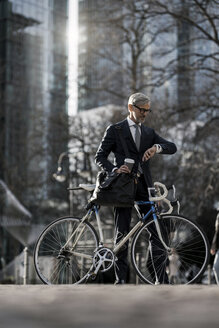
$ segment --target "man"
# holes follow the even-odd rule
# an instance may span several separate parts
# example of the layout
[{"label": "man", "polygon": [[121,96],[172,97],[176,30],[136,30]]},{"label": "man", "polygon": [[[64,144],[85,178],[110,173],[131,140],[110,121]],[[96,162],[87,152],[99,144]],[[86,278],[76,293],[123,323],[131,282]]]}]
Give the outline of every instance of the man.
[{"label": "man", "polygon": [[[138,174],[138,180],[135,200],[148,200],[148,193],[147,188],[152,186],[152,180],[149,165],[150,160],[156,153],[167,154],[173,154],[176,152],[176,148],[175,144],[166,140],[161,137],[152,129],[143,125],[151,110],[150,107],[150,98],[142,93],[136,93],[129,96],[128,106],[129,116],[125,120],[114,125],[109,126],[106,131],[95,157],[96,163],[103,169],[109,172],[114,171],[121,173],[130,173],[129,169],[125,164],[124,166],[125,153],[119,137],[118,130],[115,126],[120,126],[123,135],[129,151],[130,156],[135,162],[132,171]],[[118,242],[122,237],[128,233],[130,229],[131,213],[132,208],[121,208],[117,207],[114,211],[116,234],[116,242]],[[118,260],[116,264],[116,273],[117,279],[116,283],[121,284],[126,282],[127,278],[128,262],[127,264],[128,244],[118,255]],[[112,151],[114,154],[114,163],[111,163],[107,158]],[[140,209],[144,212],[144,207]]]}]

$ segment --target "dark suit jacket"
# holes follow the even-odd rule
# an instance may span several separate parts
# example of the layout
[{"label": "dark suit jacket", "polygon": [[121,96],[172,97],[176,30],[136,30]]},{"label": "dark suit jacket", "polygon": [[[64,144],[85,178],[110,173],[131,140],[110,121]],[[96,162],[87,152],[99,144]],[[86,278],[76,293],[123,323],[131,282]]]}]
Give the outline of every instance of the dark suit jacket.
[{"label": "dark suit jacket", "polygon": [[[149,165],[150,160],[142,163],[142,159],[144,152],[155,144],[160,144],[163,150],[161,154],[171,154],[175,153],[177,149],[174,143],[168,141],[159,136],[152,128],[145,127],[144,125],[141,125],[141,140],[139,152],[137,149],[130,130],[127,119],[126,119],[114,125],[110,125],[107,129],[99,147],[96,154],[95,159],[96,163],[103,169],[109,172],[111,172],[114,168],[119,167],[124,164],[124,159],[126,158],[124,150],[121,143],[118,130],[116,127],[120,126],[126,143],[130,154],[129,158],[135,159],[135,164],[133,168],[133,172],[137,172],[138,168],[138,164],[140,163],[143,171],[146,183],[148,187],[152,186],[152,180]],[[108,159],[108,155],[112,152],[114,153],[114,163],[111,163]]]}]

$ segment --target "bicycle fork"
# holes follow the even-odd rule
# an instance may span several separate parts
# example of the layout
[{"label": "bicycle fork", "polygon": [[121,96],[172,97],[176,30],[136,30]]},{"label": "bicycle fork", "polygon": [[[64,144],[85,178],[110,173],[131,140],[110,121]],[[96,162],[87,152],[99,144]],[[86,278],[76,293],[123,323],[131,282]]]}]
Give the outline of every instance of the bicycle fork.
[{"label": "bicycle fork", "polygon": [[160,240],[165,249],[169,252],[171,251],[171,248],[167,246],[164,240],[163,239],[160,228],[157,217],[155,218],[157,219],[154,219],[156,230],[158,234]]},{"label": "bicycle fork", "polygon": [[[161,232],[160,227],[157,216],[156,211],[156,210],[153,206],[152,208],[153,214],[153,218],[155,225],[156,229],[159,239],[163,246],[170,255],[171,251],[171,248],[167,246],[164,240]],[[155,267],[153,259],[153,256],[151,242],[149,248],[151,255],[152,263],[155,275],[155,285],[159,285],[160,284]]]}]

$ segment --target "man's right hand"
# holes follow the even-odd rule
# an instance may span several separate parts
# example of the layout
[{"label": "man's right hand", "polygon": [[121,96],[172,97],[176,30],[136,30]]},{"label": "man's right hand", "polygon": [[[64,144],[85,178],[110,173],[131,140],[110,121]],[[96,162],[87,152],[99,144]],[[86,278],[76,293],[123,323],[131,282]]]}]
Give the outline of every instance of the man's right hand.
[{"label": "man's right hand", "polygon": [[123,165],[122,166],[114,172],[119,173],[131,173],[131,172],[128,167],[129,166]]}]

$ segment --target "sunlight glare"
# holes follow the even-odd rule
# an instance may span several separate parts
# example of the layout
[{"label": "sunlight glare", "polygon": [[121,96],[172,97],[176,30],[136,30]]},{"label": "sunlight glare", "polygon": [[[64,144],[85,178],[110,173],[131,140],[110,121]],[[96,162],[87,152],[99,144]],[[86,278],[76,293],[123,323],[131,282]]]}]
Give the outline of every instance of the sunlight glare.
[{"label": "sunlight glare", "polygon": [[72,116],[76,114],[77,112],[77,77],[78,55],[78,1],[76,0],[69,0],[69,21],[68,44],[68,92],[69,96],[68,103],[68,114]]}]

